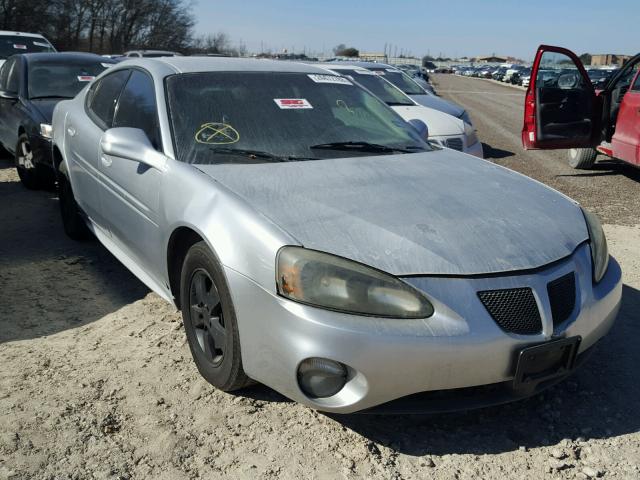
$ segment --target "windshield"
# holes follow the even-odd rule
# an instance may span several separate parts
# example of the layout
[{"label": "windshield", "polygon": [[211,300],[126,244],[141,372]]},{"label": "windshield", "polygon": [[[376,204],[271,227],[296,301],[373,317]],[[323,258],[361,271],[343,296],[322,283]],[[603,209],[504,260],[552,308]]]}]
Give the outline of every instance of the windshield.
[{"label": "windshield", "polygon": [[0,35],[0,59],[5,59],[15,54],[42,52],[55,52],[55,49],[44,38],[21,36],[10,36]]},{"label": "windshield", "polygon": [[431,149],[413,128],[381,101],[346,78],[333,75],[271,72],[205,72],[170,76],[166,80],[167,97],[177,159],[189,163],[236,163],[301,160],[390,153],[392,149],[419,151]]},{"label": "windshield", "polygon": [[41,60],[29,62],[27,81],[28,81],[28,94],[30,99],[45,98],[73,98],[84,86],[107,68],[111,64],[105,62],[104,58],[99,58],[94,61],[80,60]]},{"label": "windshield", "polygon": [[380,69],[370,69],[378,75],[380,75],[397,87],[407,95],[424,95],[425,91],[405,73],[394,69],[378,68]]},{"label": "windshield", "polygon": [[368,70],[349,70],[339,69],[338,73],[351,76],[353,80],[366,88],[384,102],[391,106],[400,106],[398,105],[410,106],[415,105],[413,101],[395,87],[376,74]]}]

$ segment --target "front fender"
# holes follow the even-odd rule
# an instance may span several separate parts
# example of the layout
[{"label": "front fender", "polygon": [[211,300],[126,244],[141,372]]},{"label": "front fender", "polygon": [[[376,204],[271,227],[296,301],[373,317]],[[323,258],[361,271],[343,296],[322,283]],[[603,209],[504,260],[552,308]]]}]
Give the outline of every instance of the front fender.
[{"label": "front fender", "polygon": [[181,227],[186,227],[196,232],[206,242],[224,267],[231,269],[251,279],[267,290],[275,293],[275,260],[277,252],[283,245],[301,245],[298,241],[261,214],[257,212],[240,197],[192,165],[185,164],[169,159],[161,196],[160,203],[164,216],[165,271],[168,279],[167,250],[172,233]]}]

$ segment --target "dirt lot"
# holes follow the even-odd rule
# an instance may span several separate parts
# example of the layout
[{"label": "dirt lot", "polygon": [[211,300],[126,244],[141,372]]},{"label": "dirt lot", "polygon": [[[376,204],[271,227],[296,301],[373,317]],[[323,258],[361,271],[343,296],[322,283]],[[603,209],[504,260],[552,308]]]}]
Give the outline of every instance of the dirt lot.
[{"label": "dirt lot", "polygon": [[515,404],[465,413],[435,416],[328,416],[290,402],[265,387],[254,387],[235,397],[215,390],[200,378],[190,358],[179,314],[142,284],[97,243],[72,243],[62,233],[54,193],[24,191],[8,161],[0,162],[0,452],[0,479],[215,478],[430,478],[443,479],[508,478],[521,479],[594,477],[640,479],[640,350],[637,346],[640,328],[640,175],[629,168],[608,164],[590,173],[577,174],[566,167],[563,153],[523,153],[517,136],[521,119],[522,92],[479,80],[439,77],[439,91],[468,107],[494,160],[550,184],[598,211],[604,217],[612,252],[622,264],[625,276],[624,299],[619,321],[588,364],[570,380],[537,397]]}]

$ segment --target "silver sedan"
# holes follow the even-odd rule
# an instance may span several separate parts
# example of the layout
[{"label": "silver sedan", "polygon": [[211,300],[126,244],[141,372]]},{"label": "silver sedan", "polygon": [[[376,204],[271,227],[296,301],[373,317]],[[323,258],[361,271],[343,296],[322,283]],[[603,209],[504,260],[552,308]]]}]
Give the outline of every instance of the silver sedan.
[{"label": "silver sedan", "polygon": [[562,194],[512,171],[468,155],[432,146],[423,140],[418,124],[410,125],[368,91],[341,77],[310,65],[254,60],[175,57],[126,61],[104,73],[74,99],[59,103],[54,113],[53,136],[62,218],[66,232],[75,239],[93,235],[153,291],[182,310],[189,345],[199,372],[216,387],[229,392],[258,381],[312,408],[334,412],[452,409],[502,402],[531,395],[568,376],[614,323],[621,299],[621,270],[609,255],[603,231],[596,217]]}]

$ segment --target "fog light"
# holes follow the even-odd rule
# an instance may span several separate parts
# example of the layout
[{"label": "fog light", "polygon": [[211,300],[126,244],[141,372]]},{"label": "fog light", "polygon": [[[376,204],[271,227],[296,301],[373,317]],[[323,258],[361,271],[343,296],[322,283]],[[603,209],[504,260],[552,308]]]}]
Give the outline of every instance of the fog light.
[{"label": "fog light", "polygon": [[347,376],[347,370],[345,366],[338,362],[321,358],[310,358],[302,361],[298,369],[298,382],[301,389],[305,394],[311,398],[324,398],[329,397],[337,393],[342,389],[346,382]]}]

